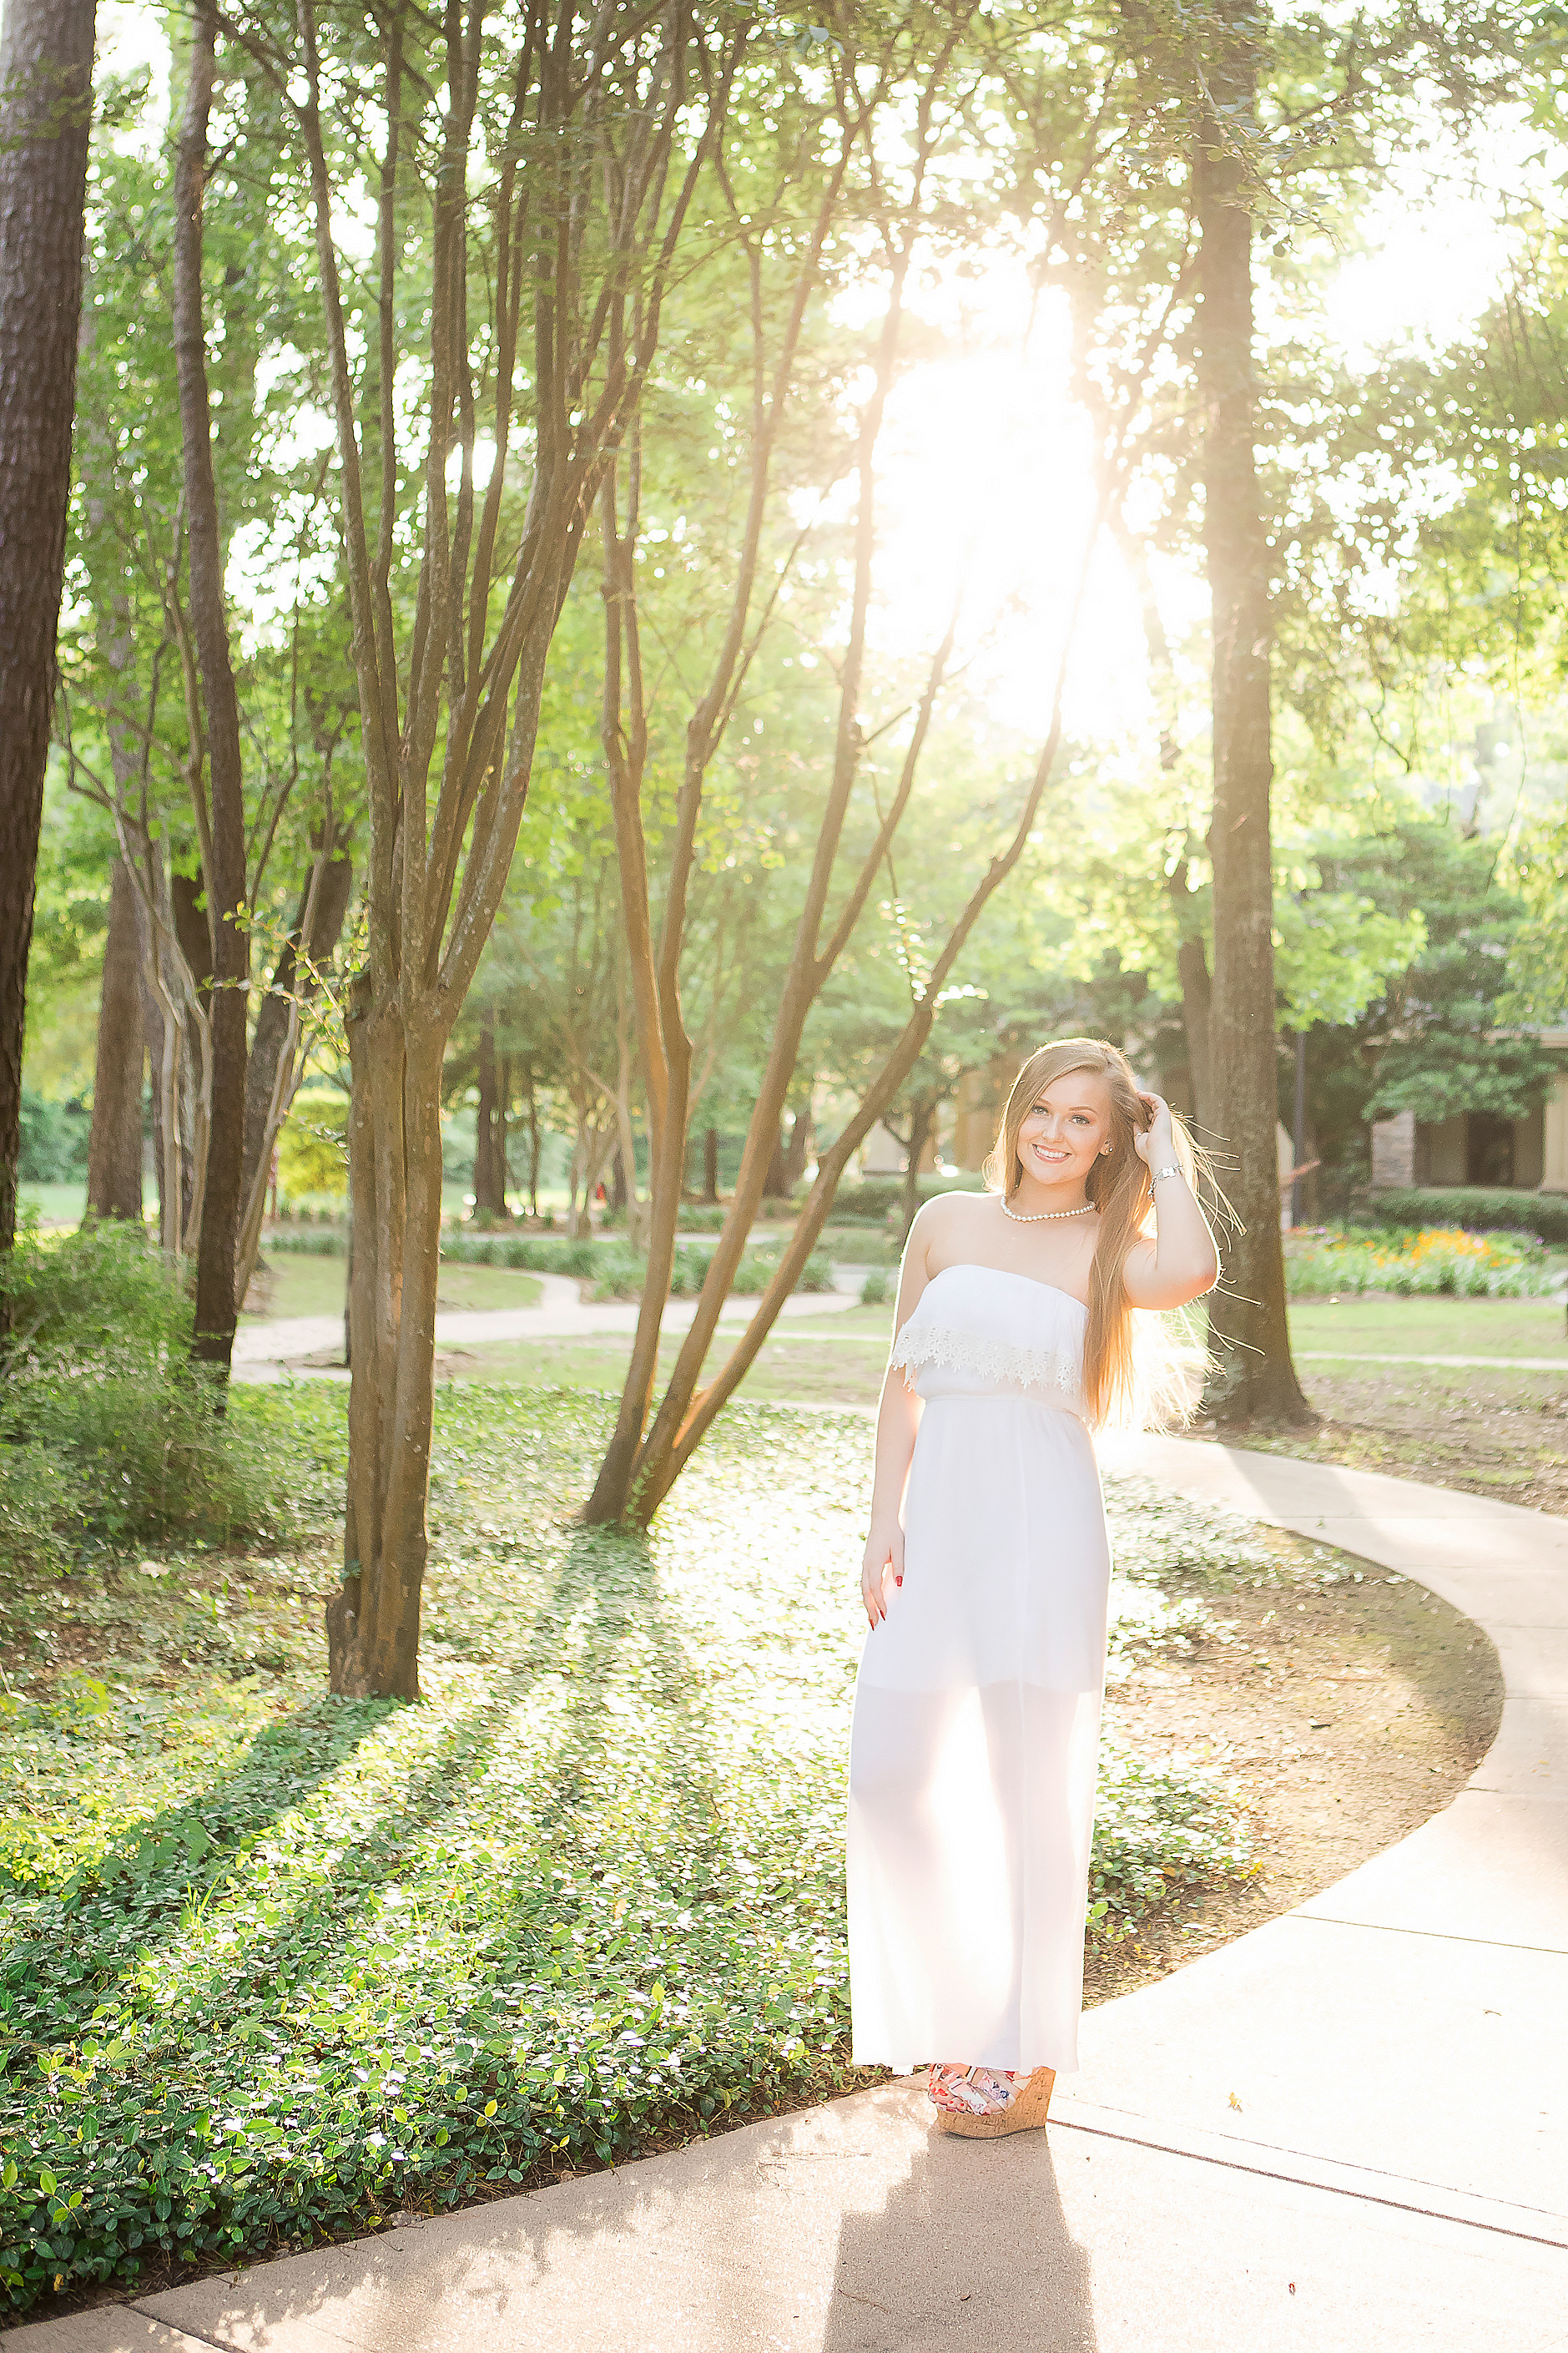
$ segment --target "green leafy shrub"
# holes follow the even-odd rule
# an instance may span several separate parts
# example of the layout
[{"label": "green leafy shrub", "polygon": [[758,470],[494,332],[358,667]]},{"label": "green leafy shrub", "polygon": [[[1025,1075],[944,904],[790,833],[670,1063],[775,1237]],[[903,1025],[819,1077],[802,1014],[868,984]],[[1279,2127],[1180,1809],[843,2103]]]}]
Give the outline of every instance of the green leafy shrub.
[{"label": "green leafy shrub", "polygon": [[1369,1197],[1368,1212],[1379,1224],[1392,1228],[1459,1227],[1475,1231],[1510,1231],[1534,1236],[1547,1244],[1568,1245],[1568,1195],[1500,1188],[1461,1187],[1424,1187],[1380,1191]]},{"label": "green leafy shrub", "polygon": [[573,1240],[563,1236],[497,1232],[486,1235],[460,1229],[444,1230],[441,1242],[442,1255],[454,1261],[583,1277],[594,1275],[600,1249],[626,1248],[624,1244],[597,1245],[591,1239]]},{"label": "green leafy shrub", "polygon": [[227,1532],[258,1527],[268,1519],[279,1482],[241,1425],[225,1417],[211,1374],[189,1362],[192,1308],[139,1232],[113,1221],[47,1241],[26,1229],[0,1268],[12,1328],[5,1373],[5,1432],[0,1450],[0,1529],[13,1558],[44,1558],[66,1543],[89,1537],[118,1544],[176,1531]]},{"label": "green leafy shrub", "polygon": [[348,1249],[348,1231],[343,1226],[299,1225],[270,1227],[265,1235],[263,1248],[267,1254],[277,1252],[300,1255],[346,1256]]},{"label": "green leafy shrub", "polygon": [[1533,1237],[1501,1233],[1472,1234],[1456,1227],[1410,1232],[1323,1231],[1290,1237],[1286,1247],[1287,1292],[1290,1297],[1367,1293],[1521,1297],[1542,1295],[1553,1286],[1541,1244]]},{"label": "green leafy shrub", "polygon": [[1108,1729],[1101,1741],[1089,1887],[1091,1913],[1108,1915],[1123,1931],[1149,1910],[1179,1890],[1250,1873],[1254,1862],[1250,1829],[1226,1776],[1215,1767],[1181,1760],[1151,1760],[1132,1755]]},{"label": "green leafy shrub", "polygon": [[[903,1216],[905,1179],[900,1176],[869,1178],[839,1187],[829,1216],[831,1224],[850,1224],[859,1220],[879,1224],[885,1223],[889,1215]],[[978,1173],[965,1171],[946,1177],[931,1172],[918,1177],[918,1191],[921,1203],[943,1193],[984,1191],[984,1180]]]},{"label": "green leafy shrub", "polygon": [[882,1269],[874,1269],[868,1272],[862,1282],[859,1294],[860,1303],[865,1306],[880,1305],[887,1303],[895,1296],[897,1286],[896,1276]]},{"label": "green leafy shrub", "polygon": [[[594,1268],[596,1282],[594,1295],[596,1300],[632,1298],[641,1293],[646,1261],[626,1245],[602,1247]],[[765,1245],[746,1250],[737,1268],[731,1288],[732,1296],[761,1296],[774,1276],[782,1252],[774,1246]],[[678,1244],[673,1260],[670,1291],[673,1297],[694,1297],[700,1292],[712,1252],[699,1246]],[[832,1264],[823,1252],[813,1252],[808,1258],[795,1288],[811,1293],[833,1290]]]},{"label": "green leafy shrub", "polygon": [[46,1097],[25,1082],[21,1092],[19,1147],[16,1175],[21,1183],[68,1183],[86,1178],[91,1113],[80,1099],[66,1102]]}]

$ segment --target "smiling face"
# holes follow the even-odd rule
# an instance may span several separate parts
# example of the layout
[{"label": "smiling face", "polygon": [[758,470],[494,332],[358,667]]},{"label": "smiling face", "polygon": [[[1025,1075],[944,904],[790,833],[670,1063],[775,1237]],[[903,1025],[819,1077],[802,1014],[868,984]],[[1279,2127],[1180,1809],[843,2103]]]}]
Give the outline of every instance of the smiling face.
[{"label": "smiling face", "polygon": [[1054,1189],[1067,1186],[1080,1193],[1104,1147],[1114,1136],[1111,1090],[1108,1080],[1099,1072],[1081,1069],[1066,1071],[1038,1092],[1018,1127],[1016,1145],[1017,1159],[1024,1177]]}]

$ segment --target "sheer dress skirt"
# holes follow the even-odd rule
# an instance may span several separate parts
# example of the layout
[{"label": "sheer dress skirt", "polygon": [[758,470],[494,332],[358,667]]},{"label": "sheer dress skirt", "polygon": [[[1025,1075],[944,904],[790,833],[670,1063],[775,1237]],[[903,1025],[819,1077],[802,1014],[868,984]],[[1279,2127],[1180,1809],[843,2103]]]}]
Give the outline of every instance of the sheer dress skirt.
[{"label": "sheer dress skirt", "polygon": [[1103,1679],[1110,1556],[1097,1462],[1072,1394],[1084,1311],[1062,1293],[989,1269],[952,1269],[929,1287],[896,1348],[924,1399],[905,1505],[905,1577],[884,1623],[868,1635],[857,1683],[850,1753],[847,1867],[854,2058],[903,2071],[934,2061],[1016,2069],[1076,2069],[1086,1902]]}]

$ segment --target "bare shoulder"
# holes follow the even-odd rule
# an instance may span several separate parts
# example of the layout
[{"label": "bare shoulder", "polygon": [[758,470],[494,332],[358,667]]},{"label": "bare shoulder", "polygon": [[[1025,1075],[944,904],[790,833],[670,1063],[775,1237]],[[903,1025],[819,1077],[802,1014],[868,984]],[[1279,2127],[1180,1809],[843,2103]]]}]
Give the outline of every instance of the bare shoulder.
[{"label": "bare shoulder", "polygon": [[944,1254],[973,1230],[982,1219],[994,1216],[992,1194],[955,1191],[933,1196],[923,1204],[911,1226],[910,1240],[911,1249],[918,1244],[922,1251]]}]

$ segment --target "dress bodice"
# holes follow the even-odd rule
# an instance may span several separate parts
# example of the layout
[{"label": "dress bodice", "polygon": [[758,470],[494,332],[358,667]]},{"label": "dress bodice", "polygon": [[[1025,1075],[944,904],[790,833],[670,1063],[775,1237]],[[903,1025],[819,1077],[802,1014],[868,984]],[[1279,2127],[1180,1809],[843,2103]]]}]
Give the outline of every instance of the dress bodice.
[{"label": "dress bodice", "polygon": [[915,1308],[897,1335],[890,1359],[923,1399],[944,1396],[1037,1396],[1045,1404],[1084,1417],[1080,1388],[1087,1308],[1060,1289],[1018,1273],[964,1262],[942,1270],[929,1281]]}]

